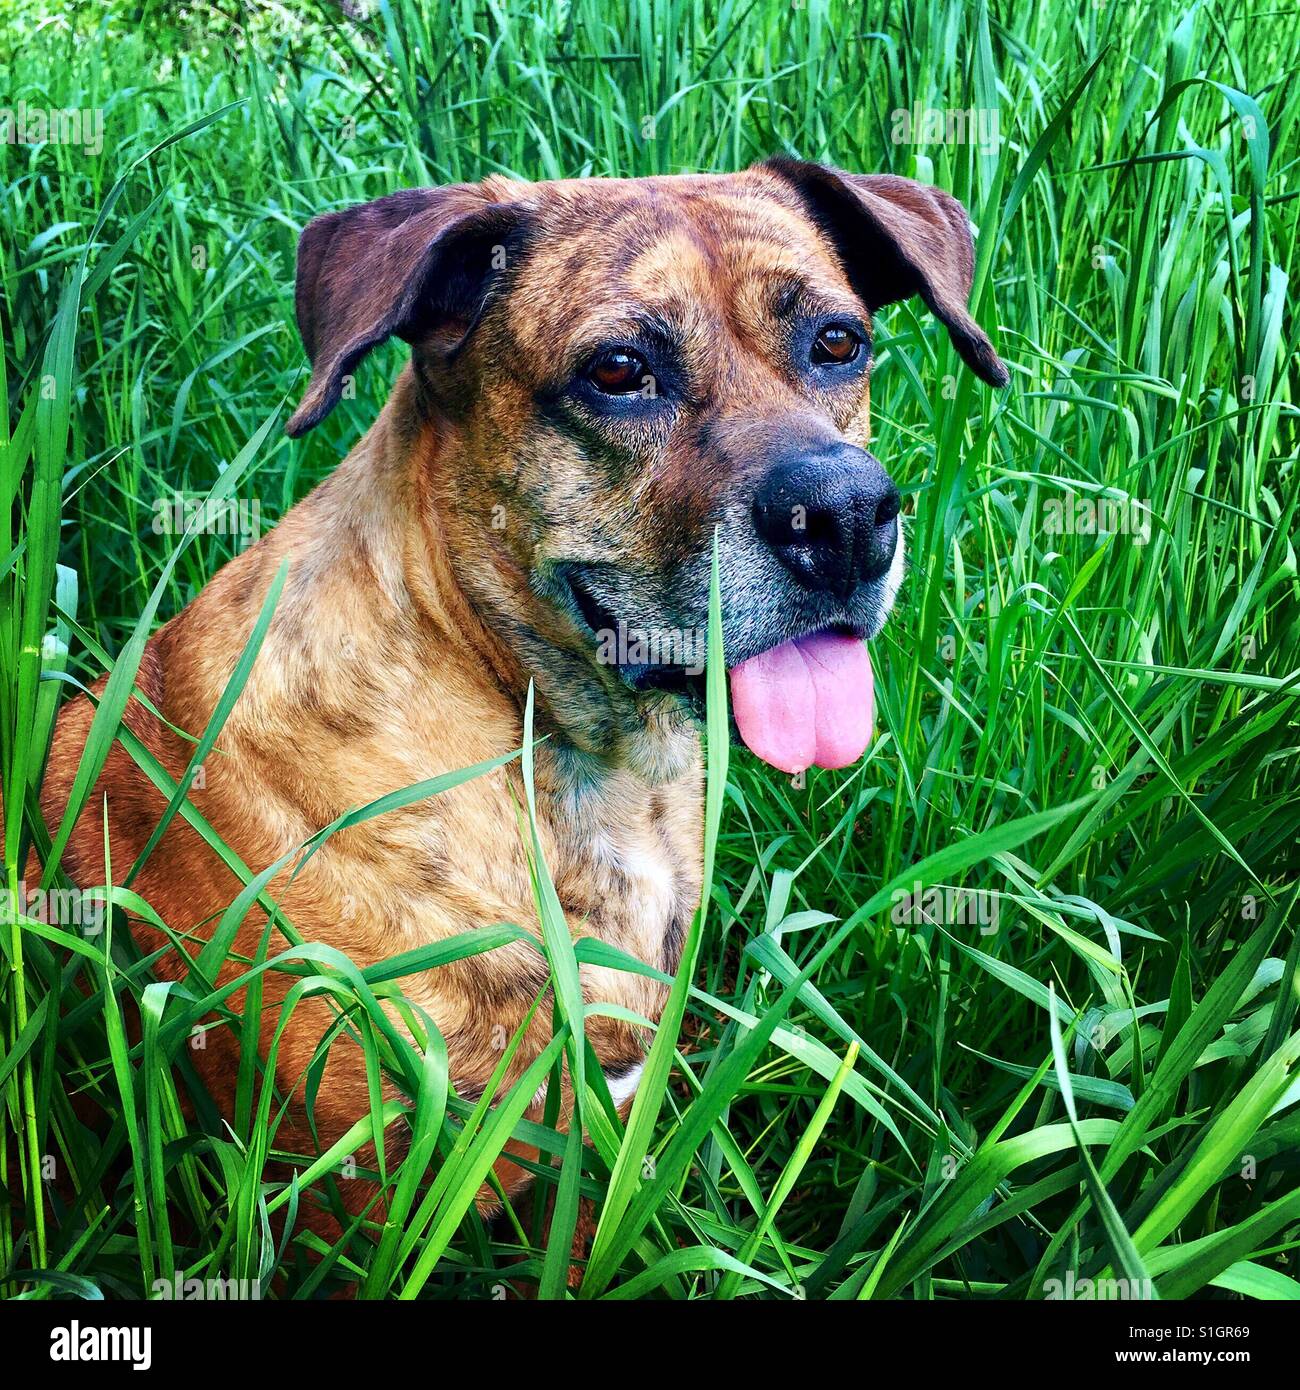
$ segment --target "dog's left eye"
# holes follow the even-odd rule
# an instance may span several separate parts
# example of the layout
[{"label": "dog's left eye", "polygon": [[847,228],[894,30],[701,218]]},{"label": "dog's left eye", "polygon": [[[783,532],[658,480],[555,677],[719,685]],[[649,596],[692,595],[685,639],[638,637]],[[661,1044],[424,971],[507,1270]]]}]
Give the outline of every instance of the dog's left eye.
[{"label": "dog's left eye", "polygon": [[628,349],[617,348],[604,350],[594,358],[587,369],[587,377],[597,389],[606,394],[623,395],[641,391],[648,373],[647,364],[643,358]]},{"label": "dog's left eye", "polygon": [[843,324],[830,324],[820,330],[812,346],[811,359],[816,365],[839,365],[851,363],[857,358],[862,346],[862,340],[855,331]]}]

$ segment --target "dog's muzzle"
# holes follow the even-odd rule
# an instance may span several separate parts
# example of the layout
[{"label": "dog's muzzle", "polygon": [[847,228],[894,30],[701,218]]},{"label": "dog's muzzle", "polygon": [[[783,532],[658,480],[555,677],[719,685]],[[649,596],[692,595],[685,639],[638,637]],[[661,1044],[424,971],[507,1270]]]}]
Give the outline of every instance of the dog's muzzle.
[{"label": "dog's muzzle", "polygon": [[[726,534],[728,586],[721,597],[732,711],[738,735],[757,756],[779,770],[796,774],[813,765],[833,769],[855,763],[867,748],[874,728],[874,678],[864,639],[877,633],[895,597],[903,567],[899,492],[879,462],[865,450],[837,440],[787,438],[768,451],[752,433],[745,442],[763,461],[757,483],[731,493]],[[704,613],[707,605],[707,570],[703,553],[693,565],[688,595],[639,598],[629,576],[611,567],[566,563],[559,570],[571,591],[575,607],[598,640],[598,663],[610,632],[674,633],[655,612]],[[614,657],[624,680],[636,691],[660,690],[683,696],[703,715],[703,627],[692,674],[676,655],[667,661],[632,647]]]}]

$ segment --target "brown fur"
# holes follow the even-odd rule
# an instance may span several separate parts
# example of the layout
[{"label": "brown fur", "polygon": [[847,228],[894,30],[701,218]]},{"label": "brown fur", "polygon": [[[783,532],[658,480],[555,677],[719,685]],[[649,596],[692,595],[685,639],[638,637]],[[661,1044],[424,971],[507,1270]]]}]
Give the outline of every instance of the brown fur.
[{"label": "brown fur", "polygon": [[[481,186],[411,192],[316,220],[302,236],[297,287],[298,317],[315,372],[289,432],[306,430],[330,408],[369,347],[396,332],[415,348],[378,420],[329,478],[150,639],[137,685],[171,724],[197,735],[206,725],[283,560],[289,575],[263,649],[191,800],[250,868],[260,870],[344,811],[416,782],[518,749],[528,681],[537,685],[537,831],[570,926],[671,973],[700,890],[701,759],[694,726],[673,696],[635,691],[591,658],[589,637],[555,595],[550,566],[561,559],[614,568],[642,608],[701,622],[711,533],[732,499],[747,497],[773,431],[868,442],[867,378],[850,391],[812,391],[783,365],[794,303],[860,316],[903,295],[921,293],[975,369],[992,381],[1006,375],[965,308],[972,264],[964,214],[946,195],[899,180],[869,180],[787,162],[732,176],[522,184],[494,177]],[[524,801],[518,761],[490,775],[334,836],[290,885],[286,871],[270,888],[304,938],[336,945],[360,965],[501,920],[539,931],[518,812]],[[521,942],[404,980],[403,988],[442,1031],[460,1093],[477,1095],[546,978],[540,955]],[[548,409],[553,391],[600,341],[626,333],[631,313],[669,325],[679,343],[691,407],[611,434]],[[178,818],[133,886],[174,929],[203,938],[240,885]],[[107,796],[114,868],[133,862],[165,803],[122,748],[115,748],[64,857],[66,870],[83,886],[103,881],[100,799]],[[315,1106],[322,1143],[329,1143],[368,1108],[361,1049],[338,1040]],[[65,803],[93,710],[83,698],[63,709],[44,790],[45,813],[55,823]],[[583,993],[656,1020],[665,990],[635,974],[584,966]],[[294,1092],[331,1013],[316,1000],[298,1012],[281,1045],[275,1080]],[[639,1029],[595,1014],[587,1030],[603,1066],[616,1069],[642,1057]],[[175,777],[190,747],[133,701],[126,720]],[[219,1029],[195,1060],[220,1105],[232,1104],[231,1040]],[[262,1042],[267,1044],[291,977],[267,975]],[[541,1007],[510,1079],[534,1057],[549,1035],[550,1008]],[[250,912],[235,949],[251,956],[266,922]],[[313,1148],[298,1110],[280,1143]],[[509,1192],[524,1185],[526,1172],[503,1160],[497,1171]],[[185,962],[164,954],[159,973],[179,977]],[[135,924],[145,950],[163,944],[149,926]]]}]

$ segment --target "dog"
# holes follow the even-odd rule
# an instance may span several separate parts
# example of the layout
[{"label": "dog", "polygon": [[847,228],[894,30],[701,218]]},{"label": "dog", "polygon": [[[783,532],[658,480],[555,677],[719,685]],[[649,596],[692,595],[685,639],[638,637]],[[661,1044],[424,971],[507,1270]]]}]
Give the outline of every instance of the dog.
[{"label": "dog", "polygon": [[[330,476],[148,640],[124,723],[175,779],[210,719],[284,561],[288,572],[261,650],[191,800],[250,870],[264,870],[345,812],[385,794],[520,749],[526,696],[535,691],[536,835],[570,928],[673,975],[702,886],[702,767],[698,723],[713,542],[718,537],[724,642],[736,731],[757,755],[784,772],[854,763],[871,737],[871,671],[864,643],[883,626],[904,566],[898,490],[868,449],[872,313],[919,295],[978,378],[1001,387],[1008,372],[968,310],[974,256],[967,213],[946,192],[898,177],[859,175],[780,158],[736,174],[528,183],[494,175],[477,184],[404,191],[311,220],[299,239],[294,306],[312,374],[287,431],[300,437],[349,395],[363,357],[394,336],[412,351],[375,423]],[[336,946],[360,966],[502,921],[538,934],[519,761],[331,836],[296,876],[278,874],[269,891],[304,938]],[[406,978],[402,989],[439,1028],[459,1096],[478,1098],[549,978],[539,950],[516,941]],[[370,1106],[363,1050],[345,1032],[334,1041],[308,1124],[303,1080],[333,1016],[324,999],[298,1007],[280,1043],[273,1079],[291,1105],[277,1145],[308,1155],[338,1139]],[[194,829],[175,818],[132,886],[196,951],[241,885]],[[63,866],[82,887],[104,883],[104,800],[114,869],[136,861],[166,802],[122,746],[115,746],[68,844]],[[589,1016],[586,1033],[624,1116],[644,1062],[645,1032],[624,1017],[658,1020],[667,992],[656,978],[584,964],[582,992],[623,1012]],[[61,710],[42,796],[43,815],[56,826],[66,804],[94,709],[83,695]],[[231,1113],[238,1042],[219,1028],[193,1059],[214,1101]],[[535,1010],[504,1082],[509,1086],[551,1038],[551,1009]],[[266,973],[259,1030],[265,1056],[293,975]],[[531,1179],[516,1145],[497,1161],[496,1182],[509,1198]],[[253,909],[238,930],[235,953],[255,958],[267,918]],[[162,978],[182,978],[189,963],[168,949],[155,962]],[[149,920],[132,921],[143,951],[169,945]]]}]

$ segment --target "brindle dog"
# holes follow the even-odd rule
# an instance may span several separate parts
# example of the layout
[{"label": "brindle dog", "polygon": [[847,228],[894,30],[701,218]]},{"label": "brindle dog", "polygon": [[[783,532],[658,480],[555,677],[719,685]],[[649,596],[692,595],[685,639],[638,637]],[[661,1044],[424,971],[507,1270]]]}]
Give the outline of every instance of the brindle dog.
[{"label": "brindle dog", "polygon": [[[493,176],[481,184],[406,191],[311,221],[299,241],[295,310],[313,375],[287,432],[298,437],[333,409],[365,353],[395,334],[413,351],[377,421],[331,476],[149,640],[136,685],[164,720],[133,699],[125,722],[176,778],[192,750],[168,725],[196,734],[206,727],[284,559],[288,577],[260,654],[191,799],[251,869],[263,869],[345,811],[396,789],[518,749],[528,683],[536,690],[537,833],[570,926],[672,973],[701,887],[701,770],[695,682],[680,663],[602,656],[603,632],[695,632],[704,624],[714,529],[720,536],[724,643],[742,735],[780,766],[851,762],[865,742],[862,640],[879,631],[897,591],[903,553],[895,487],[867,450],[871,312],[918,294],[979,377],[1002,386],[1007,372],[968,310],[973,252],[967,215],[948,194],[898,177],[856,175],[777,159],[739,174],[526,183]],[[519,762],[333,836],[294,880],[280,876],[270,890],[304,938],[334,944],[361,966],[502,920],[538,931],[528,860],[519,829]],[[548,977],[538,950],[517,942],[405,979],[403,988],[442,1031],[459,1093],[478,1095]],[[174,930],[205,939],[240,885],[194,831],[176,818],[133,886]],[[107,798],[113,867],[132,864],[157,822],[165,800],[121,747],[114,748],[63,861],[81,886],[104,882],[102,799]],[[334,1043],[314,1104],[319,1144],[330,1144],[369,1108],[363,1052],[346,1034]],[[303,1075],[332,1013],[320,999],[299,1008],[281,1045],[274,1080],[298,1101],[276,1142],[306,1153],[317,1147],[302,1113]],[[638,1028],[597,1013],[587,1027],[618,1104],[629,1105],[644,1051]],[[58,823],[94,710],[83,696],[62,710],[43,796],[45,816]],[[666,991],[643,976],[595,966],[582,968],[584,994],[656,1020]],[[221,1028],[193,1058],[219,1105],[232,1106],[235,1041]],[[262,1036],[268,1044],[292,976],[266,975]],[[550,1008],[539,1008],[509,1081],[549,1038]],[[266,918],[250,912],[235,951],[255,956]],[[508,1194],[521,1190],[529,1173],[503,1157],[496,1171]],[[147,923],[134,923],[143,949],[166,944]],[[157,971],[178,978],[183,962],[168,952]],[[736,676],[750,662],[744,718]]]}]

